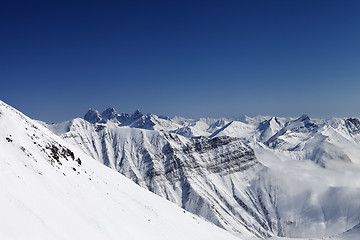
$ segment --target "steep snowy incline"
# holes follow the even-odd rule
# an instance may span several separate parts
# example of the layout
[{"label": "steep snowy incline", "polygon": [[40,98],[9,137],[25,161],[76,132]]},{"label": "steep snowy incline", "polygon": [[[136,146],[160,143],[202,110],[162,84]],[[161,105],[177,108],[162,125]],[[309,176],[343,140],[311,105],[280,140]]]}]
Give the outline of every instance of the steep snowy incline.
[{"label": "steep snowy incline", "polygon": [[30,119],[6,104],[0,101],[0,239],[138,239],[239,239],[227,232],[185,211],[173,204],[145,190],[120,174],[100,164],[73,146],[67,143],[36,122]]},{"label": "steep snowy incline", "polygon": [[[231,182],[233,178],[242,185],[246,185],[245,172],[251,173],[258,163],[252,149],[239,139],[225,136],[209,139],[204,137],[189,139],[179,135],[151,130],[123,127],[115,127],[110,124],[105,125],[93,124],[81,119],[75,119],[66,127],[69,131],[61,135],[68,142],[77,146],[97,160],[127,176],[136,183],[194,213],[206,218],[219,226],[239,234],[254,235],[249,233],[250,229],[258,229],[253,233],[259,236],[266,234],[260,223],[250,217],[238,220],[239,210],[232,207],[239,204],[232,197]],[[224,184],[221,176],[232,175]],[[63,124],[59,124],[59,128],[63,128]],[[57,128],[53,124],[51,128]]]},{"label": "steep snowy incline", "polygon": [[249,140],[249,138],[253,138],[254,135],[256,135],[256,126],[243,123],[243,122],[236,121],[232,121],[221,128],[214,132],[209,136],[210,138],[214,137],[225,136],[235,137],[240,138],[245,140]]}]

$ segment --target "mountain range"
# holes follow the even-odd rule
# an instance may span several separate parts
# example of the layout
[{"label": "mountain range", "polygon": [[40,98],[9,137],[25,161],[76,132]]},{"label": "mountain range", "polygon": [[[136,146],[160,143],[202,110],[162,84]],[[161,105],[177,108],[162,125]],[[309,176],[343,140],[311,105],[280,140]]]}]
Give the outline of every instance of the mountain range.
[{"label": "mountain range", "polygon": [[[158,239],[176,239],[174,231],[184,229],[189,235],[177,235],[178,239],[262,239],[266,238],[281,239],[293,238],[314,239],[356,239],[360,232],[360,118],[311,119],[305,115],[295,118],[284,118],[268,116],[211,119],[212,118],[191,119],[143,114],[138,110],[132,114],[118,113],[110,107],[101,113],[91,108],[83,117],[60,123],[50,124],[30,119],[4,103],[0,101],[1,145],[2,175],[4,182],[1,207],[13,222],[2,220],[0,232],[6,237],[21,236],[16,230],[32,220],[36,228],[30,226],[25,230],[37,237],[40,233],[60,239],[70,232],[81,235],[77,222],[96,236],[116,238],[116,228],[121,235],[129,227],[125,239],[143,239],[150,234]],[[17,218],[12,217],[12,208],[18,216],[24,216],[19,224],[15,224]],[[65,223],[54,224],[53,216],[59,216]],[[133,233],[135,227],[145,230]]]}]

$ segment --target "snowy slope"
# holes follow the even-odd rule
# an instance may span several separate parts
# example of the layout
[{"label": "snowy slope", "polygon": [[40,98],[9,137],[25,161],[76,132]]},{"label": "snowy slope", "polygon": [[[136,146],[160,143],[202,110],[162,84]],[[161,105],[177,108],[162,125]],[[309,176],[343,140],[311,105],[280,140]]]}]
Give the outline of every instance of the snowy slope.
[{"label": "snowy slope", "polygon": [[[349,231],[360,222],[360,158],[360,133],[360,122],[356,118],[312,121],[307,115],[292,119],[265,117],[248,118],[248,123],[237,121],[206,119],[193,120],[178,117],[173,119],[161,118],[173,127],[183,126],[175,130],[155,124],[152,128],[145,129],[140,125],[124,125],[110,121],[92,123],[79,119],[64,123],[48,126],[68,142],[78,147],[99,161],[128,177],[140,185],[192,212],[204,217],[229,231],[245,237],[256,236],[260,238],[275,236],[313,238],[342,237],[344,232]],[[192,137],[199,133],[202,137]]]},{"label": "snowy slope", "polygon": [[360,223],[349,230],[331,239],[336,240],[355,240],[360,239]]},{"label": "snowy slope", "polygon": [[[216,224],[241,235],[252,236],[247,225],[261,227],[257,221],[253,221],[251,217],[243,220],[238,220],[238,211],[231,208],[237,202],[232,197],[231,182],[233,178],[242,185],[248,184],[244,178],[244,172],[252,172],[252,166],[258,164],[253,152],[244,142],[238,139],[229,137],[220,137],[211,139],[203,138],[189,139],[179,135],[151,130],[140,129],[136,128],[95,125],[81,119],[74,119],[66,129],[71,129],[61,136],[70,143],[78,147],[102,163],[120,172],[142,186],[192,212],[206,218]],[[235,175],[224,184],[220,176]],[[228,199],[231,204],[224,203],[224,199]],[[59,124],[59,129],[63,128],[63,124]],[[226,190],[222,185],[226,184]]]},{"label": "snowy slope", "polygon": [[0,239],[239,239],[225,231],[185,211],[173,204],[141,188],[120,174],[100,164],[70,144],[61,139],[45,128],[4,103],[0,101],[0,234]]},{"label": "snowy slope", "polygon": [[256,130],[256,126],[243,123],[243,122],[236,121],[232,121],[221,128],[214,132],[209,136],[210,138],[218,136],[228,136],[240,138],[247,140],[250,136],[250,139],[254,135]]}]

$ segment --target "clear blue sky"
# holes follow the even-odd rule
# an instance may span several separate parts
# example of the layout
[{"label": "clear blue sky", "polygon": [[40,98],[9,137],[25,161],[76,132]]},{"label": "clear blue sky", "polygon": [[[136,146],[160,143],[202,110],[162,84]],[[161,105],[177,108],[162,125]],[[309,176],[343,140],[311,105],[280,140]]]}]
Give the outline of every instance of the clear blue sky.
[{"label": "clear blue sky", "polygon": [[297,116],[305,113],[311,117],[360,116],[360,0],[325,0],[207,1],[74,1],[0,1],[0,99],[15,107],[34,118],[50,122],[55,122],[83,116],[89,107],[102,110],[109,106],[115,107],[120,112],[132,112],[136,109],[157,114],[178,115],[189,117],[225,117],[260,114],[264,115]]}]

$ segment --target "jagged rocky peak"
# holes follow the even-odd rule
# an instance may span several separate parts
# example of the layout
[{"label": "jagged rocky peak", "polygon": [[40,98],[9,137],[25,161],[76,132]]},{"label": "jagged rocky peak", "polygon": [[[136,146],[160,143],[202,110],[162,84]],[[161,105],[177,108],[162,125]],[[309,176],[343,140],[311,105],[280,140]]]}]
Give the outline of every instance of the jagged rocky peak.
[{"label": "jagged rocky peak", "polygon": [[115,109],[116,108],[110,107],[108,108],[101,113],[101,117],[104,119],[108,120],[115,119],[118,115]]},{"label": "jagged rocky peak", "polygon": [[360,132],[360,120],[357,118],[347,118],[349,119],[345,119],[345,123],[347,128],[349,132],[349,133],[354,134],[359,134]]},{"label": "jagged rocky peak", "polygon": [[137,118],[133,118],[133,119],[135,122],[135,123],[131,125],[131,127],[147,129],[153,129],[153,126],[155,126],[155,124],[151,119],[151,115],[145,115],[147,116],[142,116]]},{"label": "jagged rocky peak", "polygon": [[138,119],[143,116],[143,112],[142,114],[138,108],[132,115],[131,117],[135,120]]},{"label": "jagged rocky peak", "polygon": [[[99,113],[98,111],[92,108],[90,108],[88,112],[85,114],[84,119],[89,122],[92,123],[105,123],[110,120],[110,121],[117,122],[121,125],[129,125],[136,121],[144,116],[145,115],[139,111],[141,110],[137,110],[132,114],[125,113],[119,114],[118,114],[115,108],[111,107],[109,107],[100,114]],[[146,120],[145,118],[144,121]]]},{"label": "jagged rocky peak", "polygon": [[85,120],[91,123],[95,123],[100,121],[101,119],[101,117],[99,113],[96,109],[90,108],[86,114],[85,113],[84,120]]},{"label": "jagged rocky peak", "polygon": [[137,120],[144,116],[140,111],[141,110],[136,110],[133,114],[123,113],[119,115],[118,113],[116,117],[122,126],[123,125],[129,125],[133,123]]},{"label": "jagged rocky peak", "polygon": [[117,120],[122,124],[124,124],[128,122],[131,117],[131,115],[127,113],[123,113],[117,116]]}]

